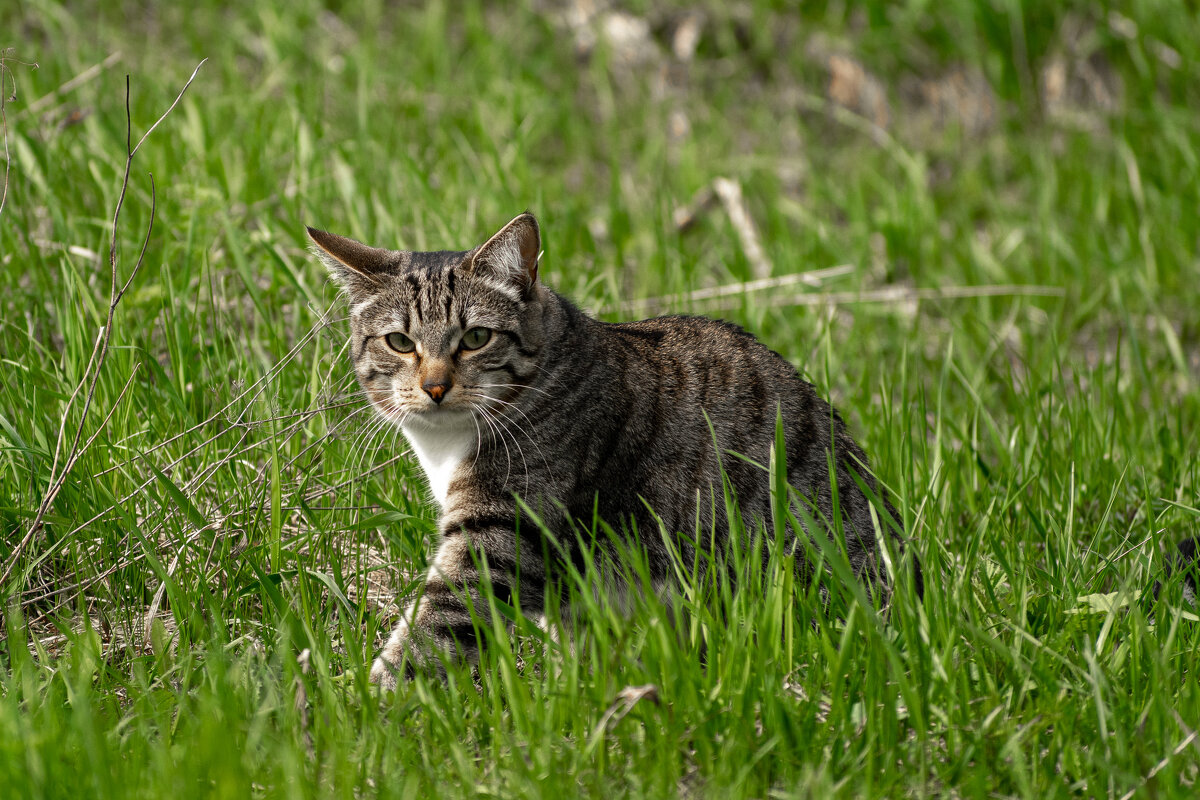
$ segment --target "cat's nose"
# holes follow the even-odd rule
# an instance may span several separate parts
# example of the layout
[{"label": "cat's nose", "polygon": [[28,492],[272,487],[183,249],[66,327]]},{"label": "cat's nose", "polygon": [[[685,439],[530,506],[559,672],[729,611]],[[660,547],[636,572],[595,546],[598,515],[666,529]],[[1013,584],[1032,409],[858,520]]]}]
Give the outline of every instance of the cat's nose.
[{"label": "cat's nose", "polygon": [[427,381],[422,384],[422,390],[426,392],[436,404],[440,404],[451,387],[451,383],[447,381],[437,382],[433,382]]}]

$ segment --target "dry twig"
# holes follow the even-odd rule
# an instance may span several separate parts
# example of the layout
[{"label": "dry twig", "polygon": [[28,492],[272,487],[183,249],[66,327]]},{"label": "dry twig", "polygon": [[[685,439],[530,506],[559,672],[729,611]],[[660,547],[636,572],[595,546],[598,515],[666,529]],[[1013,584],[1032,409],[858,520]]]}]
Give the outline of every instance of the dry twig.
[{"label": "dry twig", "polygon": [[[895,286],[872,290],[817,293],[805,293],[765,297],[761,304],[768,307],[814,306],[832,306],[870,303],[899,304],[913,303],[922,300],[968,299],[990,297],[1062,297],[1066,292],[1060,287],[1037,285],[1011,284],[1005,285],[955,286],[918,288]],[[727,299],[723,299],[707,310],[718,310],[736,307],[740,300],[733,302]]]},{"label": "dry twig", "polygon": [[[151,173],[151,205],[149,221],[138,258],[125,282],[118,286],[117,251],[118,226],[129,183],[133,159],[145,140],[174,109],[194,80],[205,60],[200,62],[168,109],[149,127],[136,144],[132,145],[129,79],[126,75],[127,158],[121,190],[113,214],[109,258],[111,273],[109,303],[105,324],[100,330],[84,373],[63,410],[50,473],[49,487],[24,538],[13,549],[0,580],[0,587],[6,582],[19,560],[25,548],[41,528],[45,517],[65,483],[68,474],[96,437],[90,437],[84,447],[80,446],[86,421],[94,399],[97,385],[108,351],[115,310],[141,267],[152,230],[156,208],[156,198],[153,177]],[[59,472],[60,455],[67,433],[69,415],[76,400],[87,385],[78,425]]]},{"label": "dry twig", "polygon": [[718,202],[722,205],[739,238],[744,253],[757,279],[768,279],[773,272],[773,268],[763,249],[757,229],[746,207],[740,184],[728,178],[718,177],[697,193],[689,204],[676,210],[674,216],[676,227],[682,232],[693,226],[701,215],[709,210]]},{"label": "dry twig", "polygon": [[[10,175],[11,159],[8,143],[7,112],[7,103],[15,100],[17,96],[17,87],[16,80],[8,63],[10,61],[35,68],[39,66],[35,63],[17,61],[11,58],[11,51],[7,50],[0,53],[0,128],[3,138],[5,168],[3,182],[0,186],[0,216],[5,208]],[[11,93],[5,91],[6,77],[12,88]]]},{"label": "dry twig", "polygon": [[740,297],[746,294],[800,284],[818,288],[825,280],[853,272],[854,265],[844,264],[826,268],[776,277],[703,288],[688,292],[629,301],[601,308],[600,312],[625,311],[637,311],[641,313],[652,313],[677,307],[681,304],[706,301],[731,297]]}]

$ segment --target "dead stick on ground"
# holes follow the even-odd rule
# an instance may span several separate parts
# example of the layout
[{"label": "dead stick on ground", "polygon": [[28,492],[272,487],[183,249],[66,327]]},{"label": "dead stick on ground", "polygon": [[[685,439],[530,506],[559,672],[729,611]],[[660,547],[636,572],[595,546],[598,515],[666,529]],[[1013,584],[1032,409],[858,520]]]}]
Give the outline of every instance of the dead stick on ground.
[{"label": "dead stick on ground", "polygon": [[[2,215],[6,202],[10,175],[11,159],[9,152],[6,106],[9,99],[16,97],[16,84],[15,79],[4,60],[0,58],[0,130],[2,128],[5,166],[3,183],[0,189],[0,215]],[[7,75],[12,81],[13,90],[10,96],[5,90],[5,79]]]},{"label": "dead stick on ground", "polygon": [[765,253],[755,225],[746,207],[740,184],[728,178],[718,177],[696,194],[688,205],[675,211],[674,220],[678,230],[683,231],[693,226],[699,217],[719,201],[724,209],[741,242],[742,249],[757,279],[768,279],[773,272],[772,265]]},{"label": "dead stick on ground", "polygon": [[[117,252],[118,225],[129,183],[133,160],[138,150],[148,137],[174,109],[194,80],[206,59],[199,63],[169,108],[147,129],[136,145],[132,145],[129,79],[126,75],[127,157],[121,190],[113,214],[109,256],[110,268],[110,299],[105,324],[100,330],[83,376],[70,397],[63,411],[50,474],[49,487],[25,536],[12,552],[0,580],[0,586],[4,585],[18,562],[24,549],[41,528],[45,517],[63,486],[69,473],[94,439],[89,439],[84,448],[80,446],[87,417],[93,402],[98,382],[108,350],[115,310],[142,265],[153,225],[156,208],[156,200],[153,178],[151,174],[151,206],[149,222],[139,255],[126,281],[118,287]],[[87,391],[79,420],[68,455],[64,460],[62,470],[58,473],[59,455],[65,438],[71,409],[86,383]]]},{"label": "dead stick on ground", "polygon": [[[835,306],[861,304],[874,304],[895,305],[913,303],[924,300],[954,300],[996,297],[1063,297],[1067,292],[1060,286],[1011,284],[1004,285],[955,286],[918,288],[895,286],[872,290],[782,295],[772,296],[760,299],[756,305],[768,307],[815,306]],[[735,308],[741,299],[718,298],[716,302],[705,306],[706,312]]]},{"label": "dead stick on ground", "polygon": [[741,242],[743,251],[756,278],[761,279],[769,278],[773,272],[772,266],[764,251],[755,225],[746,207],[740,184],[727,178],[718,178],[713,181],[713,190],[721,202]]},{"label": "dead stick on ground", "polygon": [[683,303],[694,303],[732,297],[742,298],[748,294],[802,284],[813,287],[820,287],[825,280],[852,273],[855,267],[849,263],[836,266],[764,279],[741,282],[697,289],[689,292],[628,301],[599,308],[600,313],[619,311],[636,311],[644,313],[653,313],[674,308]]}]

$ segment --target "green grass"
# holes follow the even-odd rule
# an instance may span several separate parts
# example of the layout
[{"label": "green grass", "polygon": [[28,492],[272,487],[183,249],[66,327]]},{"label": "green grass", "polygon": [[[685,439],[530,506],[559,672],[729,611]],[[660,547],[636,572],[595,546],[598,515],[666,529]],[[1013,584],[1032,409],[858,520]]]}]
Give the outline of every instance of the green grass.
[{"label": "green grass", "polygon": [[[0,587],[0,783],[7,797],[497,796],[850,796],[1193,797],[1200,770],[1200,637],[1173,602],[1135,601],[1162,567],[1161,546],[1199,532],[1200,292],[1196,209],[1200,207],[1200,17],[1180,3],[1129,2],[1116,14],[1075,3],[806,5],[706,3],[696,58],[684,66],[668,55],[681,8],[635,1],[665,59],[630,70],[606,43],[581,59],[573,34],[539,3],[503,10],[472,3],[285,5],[14,2],[0,10],[11,175],[0,228],[0,564],[14,569]],[[792,360],[838,405],[896,496],[928,573],[925,601],[899,596],[886,619],[838,585],[831,613],[786,580],[780,557],[732,596],[720,585],[691,585],[678,616],[651,598],[627,615],[587,602],[571,648],[525,624],[519,638],[499,637],[480,672],[456,671],[445,684],[418,679],[381,704],[364,681],[367,666],[425,558],[436,514],[396,432],[374,428],[352,383],[341,305],[304,245],[304,224],[408,248],[468,247],[527,207],[544,226],[543,279],[609,319],[630,319],[619,303],[745,281],[754,275],[734,228],[718,208],[681,233],[672,213],[720,175],[738,180],[777,275],[852,264],[820,285],[742,296],[719,310]],[[22,545],[50,486],[60,424],[68,431],[58,468],[81,421],[80,385],[109,304],[108,242],[125,166],[124,74],[130,74],[134,142],[168,106],[202,57],[209,59],[183,100],[137,152],[117,234],[119,281],[131,275],[150,217],[152,172],[157,206],[143,264],[117,308],[78,459],[38,530]],[[891,103],[887,136],[826,103],[828,52],[851,54],[880,79]],[[988,80],[993,119],[985,130],[936,119],[917,83],[963,68]],[[1042,286],[1041,295],[851,301],[887,289],[942,289],[983,285]],[[1056,62],[1078,81],[1061,103],[1042,91]],[[792,292],[839,301],[816,306],[782,302]],[[624,688],[651,685],[652,696],[622,703]],[[713,304],[682,299],[669,309],[705,313]],[[80,74],[74,88],[29,107]]]}]

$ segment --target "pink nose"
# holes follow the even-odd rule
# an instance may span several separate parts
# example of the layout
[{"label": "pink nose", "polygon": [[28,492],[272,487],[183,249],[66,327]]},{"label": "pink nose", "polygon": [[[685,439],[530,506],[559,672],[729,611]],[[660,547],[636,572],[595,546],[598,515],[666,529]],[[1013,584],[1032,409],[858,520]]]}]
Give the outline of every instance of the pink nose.
[{"label": "pink nose", "polygon": [[422,383],[422,388],[431,398],[436,403],[440,404],[444,397],[452,385],[447,382],[440,382],[436,383],[430,382]]}]

